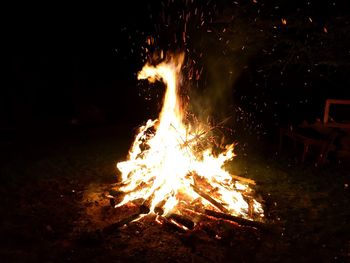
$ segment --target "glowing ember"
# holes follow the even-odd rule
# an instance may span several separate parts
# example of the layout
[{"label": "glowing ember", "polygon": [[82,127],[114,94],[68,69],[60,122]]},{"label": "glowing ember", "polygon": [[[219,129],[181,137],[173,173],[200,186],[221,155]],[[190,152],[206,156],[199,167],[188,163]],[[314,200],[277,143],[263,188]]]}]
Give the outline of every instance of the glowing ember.
[{"label": "glowing ember", "polygon": [[149,213],[155,213],[167,215],[172,211],[176,210],[181,212],[181,207],[197,207],[218,210],[228,214],[237,215],[249,219],[258,216],[263,216],[263,211],[260,203],[253,199],[250,195],[251,190],[248,185],[249,180],[243,180],[237,176],[233,176],[223,169],[223,165],[234,157],[233,144],[229,145],[219,154],[214,154],[211,147],[203,148],[203,142],[206,138],[207,132],[196,125],[185,124],[184,117],[184,111],[181,107],[180,98],[178,94],[178,88],[181,81],[181,67],[185,56],[181,54],[170,58],[156,66],[146,64],[138,75],[138,79],[147,79],[152,82],[162,80],[167,86],[162,110],[158,120],[148,120],[146,124],[140,128],[130,151],[128,160],[116,164],[122,175],[122,186],[119,190],[125,193],[124,200],[116,206],[123,205],[131,201],[141,200],[149,209]]}]

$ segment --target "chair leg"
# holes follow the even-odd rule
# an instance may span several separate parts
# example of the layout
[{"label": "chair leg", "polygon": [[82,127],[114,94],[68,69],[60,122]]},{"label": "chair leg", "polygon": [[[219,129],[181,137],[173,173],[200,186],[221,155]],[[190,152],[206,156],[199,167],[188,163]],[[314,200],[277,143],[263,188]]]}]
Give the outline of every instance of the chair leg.
[{"label": "chair leg", "polygon": [[320,154],[318,159],[318,163],[319,165],[324,164],[328,156],[328,152],[329,152],[330,145],[328,143],[324,145],[321,148]]},{"label": "chair leg", "polygon": [[280,130],[279,139],[279,152],[283,151],[282,150],[283,138],[283,132],[284,131]]},{"label": "chair leg", "polygon": [[308,151],[309,147],[309,145],[304,143],[304,146],[302,156],[302,163],[304,163],[306,158],[306,155]]}]

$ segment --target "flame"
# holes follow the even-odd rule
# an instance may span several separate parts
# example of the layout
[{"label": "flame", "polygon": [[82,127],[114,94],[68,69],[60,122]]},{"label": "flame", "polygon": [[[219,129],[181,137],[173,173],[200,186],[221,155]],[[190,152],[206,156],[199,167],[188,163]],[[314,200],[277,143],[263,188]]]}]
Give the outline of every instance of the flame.
[{"label": "flame", "polygon": [[[181,81],[181,69],[184,59],[184,54],[179,54],[155,66],[147,63],[138,74],[138,79],[148,79],[151,83],[159,79],[167,85],[162,109],[158,120],[148,120],[145,125],[140,127],[129,153],[128,160],[118,163],[117,168],[121,171],[122,183],[120,190],[125,193],[124,199],[116,206],[121,206],[129,202],[141,199],[149,209],[150,213],[161,211],[164,216],[184,205],[189,206],[196,204],[204,208],[218,209],[229,214],[250,218],[249,211],[249,205],[246,198],[251,191],[247,183],[237,181],[223,168],[224,164],[235,156],[233,151],[234,145],[227,145],[222,153],[215,155],[210,147],[203,150],[199,145],[201,141],[205,139],[206,133],[199,125],[193,126],[185,123],[184,116],[185,111],[182,107],[178,91]],[[253,209],[256,214],[263,216],[263,210],[259,202],[253,199]]]}]

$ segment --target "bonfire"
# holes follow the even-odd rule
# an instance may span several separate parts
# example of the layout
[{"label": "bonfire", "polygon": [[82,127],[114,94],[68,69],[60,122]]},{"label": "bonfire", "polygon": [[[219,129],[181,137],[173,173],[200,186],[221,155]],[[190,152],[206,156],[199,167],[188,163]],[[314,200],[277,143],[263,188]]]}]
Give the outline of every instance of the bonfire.
[{"label": "bonfire", "polygon": [[146,64],[138,74],[138,79],[146,79],[151,82],[160,81],[164,82],[166,89],[164,97],[163,106],[158,119],[147,121],[145,125],[140,127],[130,150],[127,161],[118,162],[117,167],[121,173],[121,182],[118,189],[123,193],[123,199],[114,207],[120,207],[130,202],[139,203],[144,208],[137,219],[148,214],[153,214],[165,218],[171,214],[184,214],[184,211],[194,211],[201,212],[206,211],[217,212],[249,220],[259,220],[264,216],[262,206],[253,196],[253,190],[249,187],[256,183],[252,180],[230,174],[224,167],[234,156],[234,144],[225,145],[220,151],[209,140],[212,129],[198,122],[189,122],[186,118],[186,110],[179,94],[182,81],[181,71],[184,60],[184,54],[170,56],[158,65]]}]

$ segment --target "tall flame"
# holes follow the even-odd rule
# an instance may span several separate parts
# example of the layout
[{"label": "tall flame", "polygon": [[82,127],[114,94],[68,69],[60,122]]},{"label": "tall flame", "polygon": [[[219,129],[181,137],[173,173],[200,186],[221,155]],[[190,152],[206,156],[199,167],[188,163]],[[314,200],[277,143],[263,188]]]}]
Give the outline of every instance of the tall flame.
[{"label": "tall flame", "polygon": [[[129,157],[127,161],[120,162],[116,165],[121,172],[122,180],[121,190],[126,194],[119,206],[138,199],[144,200],[149,207],[150,213],[154,213],[160,207],[165,215],[178,208],[182,204],[191,205],[195,203],[199,204],[204,208],[210,207],[216,209],[223,210],[227,213],[249,218],[249,205],[244,195],[251,191],[248,185],[234,179],[223,167],[224,163],[234,157],[233,144],[226,146],[224,151],[218,155],[214,154],[211,148],[199,150],[198,143],[205,138],[205,132],[198,133],[191,127],[184,122],[184,111],[181,107],[180,98],[178,94],[178,89],[181,79],[181,68],[185,56],[181,54],[154,66],[147,63],[138,74],[138,79],[147,79],[152,82],[160,79],[167,85],[162,109],[158,120],[148,120],[144,126],[140,127],[129,153]],[[253,199],[254,212],[259,215],[264,215],[260,203]]]}]

